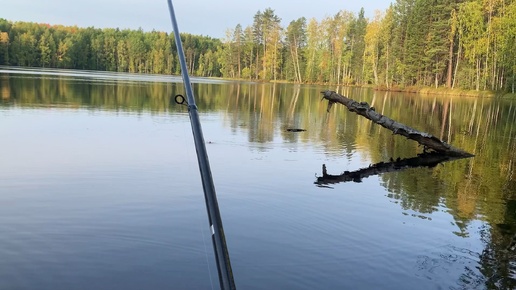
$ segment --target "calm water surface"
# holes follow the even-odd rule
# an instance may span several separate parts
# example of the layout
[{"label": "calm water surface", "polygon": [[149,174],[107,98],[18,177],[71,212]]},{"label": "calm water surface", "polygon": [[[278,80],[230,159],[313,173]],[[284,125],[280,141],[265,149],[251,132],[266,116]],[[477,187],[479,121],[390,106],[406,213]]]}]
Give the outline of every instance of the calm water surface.
[{"label": "calm water surface", "polygon": [[[516,287],[516,128],[516,103],[506,100],[393,94],[363,89],[246,83],[193,79],[236,283],[238,289],[510,289]],[[0,67],[0,289],[219,289],[205,205],[187,111],[185,107],[170,102],[170,97],[183,91],[180,79],[174,77],[50,70],[23,70]],[[414,157],[423,150],[414,142],[398,136],[336,105],[328,115],[319,91],[332,88],[358,101],[366,101],[387,116],[448,141],[455,146],[475,154],[474,158],[445,162],[433,167],[417,167],[392,171],[349,182],[316,184],[324,163],[329,174],[338,175],[366,168],[373,164]],[[307,129],[298,133],[287,132],[287,128]]]}]

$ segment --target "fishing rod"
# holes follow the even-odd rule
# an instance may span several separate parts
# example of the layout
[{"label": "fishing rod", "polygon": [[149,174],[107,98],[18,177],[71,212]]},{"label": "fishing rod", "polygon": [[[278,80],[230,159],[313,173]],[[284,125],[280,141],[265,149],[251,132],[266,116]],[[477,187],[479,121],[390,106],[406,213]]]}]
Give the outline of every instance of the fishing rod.
[{"label": "fishing rod", "polygon": [[[187,98],[187,103],[197,156],[202,182],[211,231],[220,285],[220,289],[236,289],[232,271],[221,218],[206,148],[192,87],[188,74],[185,57],[173,5],[172,0],[168,0],[169,10],[175,38],[176,46],[181,68],[181,72]],[[184,104],[185,100],[183,96],[177,95],[174,100],[179,104]]]}]

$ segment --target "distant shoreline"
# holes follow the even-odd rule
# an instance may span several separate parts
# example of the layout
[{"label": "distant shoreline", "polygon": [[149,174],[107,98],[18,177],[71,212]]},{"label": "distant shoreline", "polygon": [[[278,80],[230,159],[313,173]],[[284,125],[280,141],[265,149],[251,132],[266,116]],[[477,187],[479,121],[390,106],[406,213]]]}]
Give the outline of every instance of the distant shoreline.
[{"label": "distant shoreline", "polygon": [[[301,83],[304,85],[324,85],[333,86],[337,85],[345,87],[352,87],[371,88],[377,91],[410,93],[430,95],[429,94],[452,96],[470,97],[491,98],[495,97],[500,98],[512,98],[516,99],[516,93],[512,93],[496,92],[488,90],[482,90],[476,91],[474,90],[454,89],[439,87],[440,88],[415,86],[407,87],[394,87],[388,88],[384,86],[364,85],[348,85],[312,83]],[[63,70],[87,72],[126,74],[133,75],[133,74],[151,76],[181,77],[180,75],[168,74],[156,74],[140,73],[118,72],[102,70],[63,69],[38,67],[18,66],[10,66],[0,65],[0,69],[17,69],[36,70],[47,71],[58,70],[63,71]],[[275,81],[253,80],[232,78],[212,77],[194,77],[194,79],[210,79],[218,81],[237,81],[263,83],[283,83],[296,84],[295,82],[280,80]]]}]

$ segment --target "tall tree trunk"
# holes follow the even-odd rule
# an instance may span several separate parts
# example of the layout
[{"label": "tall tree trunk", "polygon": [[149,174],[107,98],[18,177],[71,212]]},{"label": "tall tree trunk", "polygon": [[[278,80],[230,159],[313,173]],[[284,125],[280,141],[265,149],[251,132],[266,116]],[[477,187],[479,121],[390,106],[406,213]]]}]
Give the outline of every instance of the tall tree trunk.
[{"label": "tall tree trunk", "polygon": [[298,66],[299,64],[298,59],[297,44],[297,40],[295,36],[293,42],[293,43],[290,44],[290,48],[292,59],[293,64],[294,68],[295,81],[297,82],[301,82],[300,76],[298,73]]},{"label": "tall tree trunk", "polygon": [[341,74],[342,58],[342,50],[340,50],[339,53],[337,68],[337,85],[340,85],[341,83]]},{"label": "tall tree trunk", "polygon": [[498,74],[497,63],[497,59],[496,61],[497,56],[496,49],[493,54],[493,60],[492,71],[491,86],[491,90],[493,90],[497,89],[497,80]]},{"label": "tall tree trunk", "polygon": [[374,77],[375,85],[378,85],[379,83],[378,72],[377,65],[375,62],[373,65],[373,73]]},{"label": "tall tree trunk", "polygon": [[459,46],[457,54],[455,66],[453,80],[452,84],[452,88],[454,88],[456,84],[457,74],[459,63],[461,55],[462,45],[460,43],[460,35],[459,38]]},{"label": "tall tree trunk", "polygon": [[390,88],[389,75],[389,43],[387,43],[386,50],[386,65],[385,80],[387,88]]},{"label": "tall tree trunk", "polygon": [[258,79],[259,79],[259,52],[257,48],[257,52],[255,60],[256,64],[255,65],[255,78]]},{"label": "tall tree trunk", "polygon": [[297,72],[296,72],[298,76],[299,82],[300,83],[304,82],[302,81],[302,77],[300,67],[299,55],[297,43],[295,47],[296,58],[295,60],[297,64]]},{"label": "tall tree trunk", "polygon": [[239,80],[241,77],[241,70],[242,72],[241,65],[241,45],[239,42],[238,46],[239,44],[237,52],[238,53],[237,57],[238,65],[238,73],[237,73]]},{"label": "tall tree trunk", "polygon": [[[435,88],[438,88],[439,83],[438,76],[438,70],[436,69],[434,76],[434,82]],[[435,65],[437,68],[438,64],[438,60],[437,59]]]},{"label": "tall tree trunk", "polygon": [[454,44],[453,39],[450,42],[449,52],[448,59],[448,64],[447,75],[446,86],[447,88],[451,88],[452,86],[452,80],[453,62],[453,42]]},{"label": "tall tree trunk", "polygon": [[480,70],[481,66],[480,61],[480,57],[478,57],[476,61],[476,91],[479,91],[480,87]]},{"label": "tall tree trunk", "polygon": [[297,63],[295,59],[295,54],[294,49],[292,45],[290,45],[290,52],[292,60],[294,72],[295,82],[299,82],[299,80],[297,72]]}]

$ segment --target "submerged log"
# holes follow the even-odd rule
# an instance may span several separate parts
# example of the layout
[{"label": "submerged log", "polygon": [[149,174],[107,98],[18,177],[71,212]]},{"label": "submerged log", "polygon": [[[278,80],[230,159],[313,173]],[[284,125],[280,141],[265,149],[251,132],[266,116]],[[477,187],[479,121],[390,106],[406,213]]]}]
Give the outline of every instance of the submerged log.
[{"label": "submerged log", "polygon": [[329,184],[334,184],[344,182],[362,182],[362,179],[372,176],[390,172],[402,171],[409,168],[424,167],[432,168],[443,162],[465,158],[467,157],[461,157],[445,155],[434,152],[432,153],[424,153],[412,158],[392,160],[389,162],[382,162],[371,165],[368,167],[353,171],[346,171],[339,175],[332,175],[327,173],[326,165],[323,163],[322,170],[322,176],[318,177],[314,184],[323,187]]},{"label": "submerged log", "polygon": [[460,149],[456,148],[434,136],[428,133],[419,131],[408,126],[395,121],[377,112],[365,102],[358,102],[332,91],[326,90],[328,91],[321,92],[323,95],[323,99],[329,100],[327,111],[329,112],[334,103],[339,103],[347,107],[349,111],[353,112],[366,118],[390,130],[395,134],[400,135],[415,141],[424,146],[425,150],[430,149],[440,154],[459,157],[472,157],[474,155]]},{"label": "submerged log", "polygon": [[306,131],[306,129],[296,128],[287,128],[286,131],[289,132],[302,132]]}]

